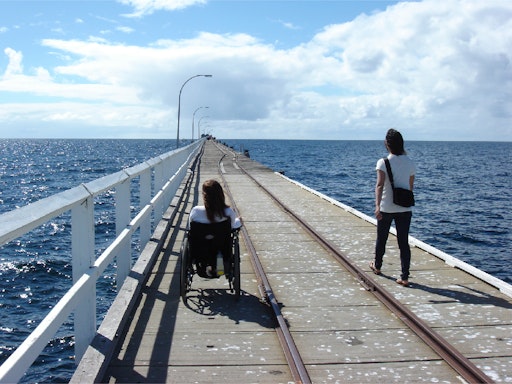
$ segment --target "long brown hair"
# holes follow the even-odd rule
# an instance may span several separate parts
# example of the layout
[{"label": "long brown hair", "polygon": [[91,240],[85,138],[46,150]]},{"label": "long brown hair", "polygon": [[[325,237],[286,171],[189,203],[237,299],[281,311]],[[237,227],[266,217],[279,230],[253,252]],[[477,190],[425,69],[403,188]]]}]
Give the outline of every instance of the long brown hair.
[{"label": "long brown hair", "polygon": [[391,153],[398,156],[406,154],[404,147],[404,141],[401,133],[394,129],[388,129],[386,136],[385,143],[387,147]]},{"label": "long brown hair", "polygon": [[214,222],[216,217],[221,218],[225,217],[225,208],[229,207],[225,202],[225,196],[222,188],[220,184],[214,179],[209,180],[205,181],[202,187],[203,197],[207,217],[210,222]]}]

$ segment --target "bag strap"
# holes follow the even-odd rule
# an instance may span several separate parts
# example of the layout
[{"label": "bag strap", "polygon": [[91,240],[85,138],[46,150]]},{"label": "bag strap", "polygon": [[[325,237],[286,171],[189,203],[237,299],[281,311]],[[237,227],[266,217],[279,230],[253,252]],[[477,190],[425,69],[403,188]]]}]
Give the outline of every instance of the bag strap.
[{"label": "bag strap", "polygon": [[384,160],[387,170],[390,182],[393,189],[394,189],[394,181],[393,176],[390,165],[388,158],[384,158]]}]

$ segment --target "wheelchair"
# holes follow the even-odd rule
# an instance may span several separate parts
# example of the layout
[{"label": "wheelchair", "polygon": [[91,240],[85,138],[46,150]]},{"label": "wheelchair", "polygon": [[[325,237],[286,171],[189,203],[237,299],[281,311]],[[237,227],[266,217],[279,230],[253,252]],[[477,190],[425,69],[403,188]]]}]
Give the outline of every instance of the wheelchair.
[{"label": "wheelchair", "polygon": [[[217,254],[222,253],[223,273],[229,283],[229,290],[234,293],[235,299],[239,299],[241,286],[240,279],[240,260],[239,237],[239,229],[232,229],[230,221],[227,220],[222,222],[209,224],[205,224],[197,222],[191,222],[185,234],[180,251],[180,294],[184,303],[186,304],[186,295],[191,289],[194,275],[196,274],[204,278],[218,278],[222,275],[217,273]],[[207,270],[210,266],[211,271]]]}]

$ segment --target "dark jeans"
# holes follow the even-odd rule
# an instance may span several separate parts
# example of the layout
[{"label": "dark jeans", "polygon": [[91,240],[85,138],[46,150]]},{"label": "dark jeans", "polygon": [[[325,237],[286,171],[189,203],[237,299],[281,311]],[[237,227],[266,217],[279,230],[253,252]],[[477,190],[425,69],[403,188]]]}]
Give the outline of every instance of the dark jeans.
[{"label": "dark jeans", "polygon": [[377,221],[377,237],[375,249],[375,266],[377,269],[381,269],[387,241],[391,224],[394,219],[395,222],[398,245],[400,250],[401,268],[401,280],[408,280],[409,276],[411,253],[408,241],[409,231],[412,216],[412,212],[408,212],[394,213],[388,213],[382,212],[382,219]]}]

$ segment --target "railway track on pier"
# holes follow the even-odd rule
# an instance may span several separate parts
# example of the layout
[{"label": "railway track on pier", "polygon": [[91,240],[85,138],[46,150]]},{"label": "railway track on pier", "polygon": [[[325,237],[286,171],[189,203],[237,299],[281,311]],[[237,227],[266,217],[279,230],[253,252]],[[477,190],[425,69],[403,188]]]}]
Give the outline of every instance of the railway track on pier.
[{"label": "railway track on pier", "polygon": [[[234,208],[238,211],[236,204],[236,199],[231,192],[226,176],[223,160],[231,157],[235,168],[248,178],[254,183],[255,187],[265,192],[273,203],[295,221],[301,229],[338,262],[340,266],[350,273],[354,278],[366,291],[370,293],[406,326],[446,364],[456,372],[454,376],[459,378],[468,383],[490,383],[494,381],[489,377],[452,345],[372,278],[369,273],[356,266],[345,253],[338,249],[335,245],[295,212],[254,177],[238,161],[238,154],[217,145],[220,151],[224,154],[219,161],[219,175],[222,179],[226,193],[228,194]],[[294,381],[298,383],[311,383],[312,380],[300,351],[296,344],[288,323],[281,311],[281,305],[273,289],[264,267],[258,256],[256,248],[252,242],[247,229],[243,228],[241,233],[247,247],[253,267],[258,279],[260,291],[263,300],[271,307],[278,326],[276,330]],[[286,297],[279,300],[285,301]]]},{"label": "railway track on pier", "polygon": [[[368,268],[375,237],[375,226],[352,211],[276,173],[261,164],[222,146],[207,142],[182,188],[174,206],[170,207],[169,223],[160,223],[169,230],[162,241],[164,245],[143,287],[139,303],[132,312],[104,378],[108,382],[203,382],[227,384],[245,382],[260,383],[315,383],[490,382],[505,383],[511,380],[510,360],[512,356],[512,300],[493,287],[462,271],[458,271],[424,250],[414,248],[411,288],[396,285],[395,278],[400,268],[397,248],[391,236],[382,275],[374,276]],[[244,225],[240,233],[241,269],[241,289],[238,301],[225,279],[203,279],[196,276],[184,300],[180,297],[180,249],[190,210],[201,201],[201,184],[212,177],[222,182],[230,204],[241,214]]]}]

